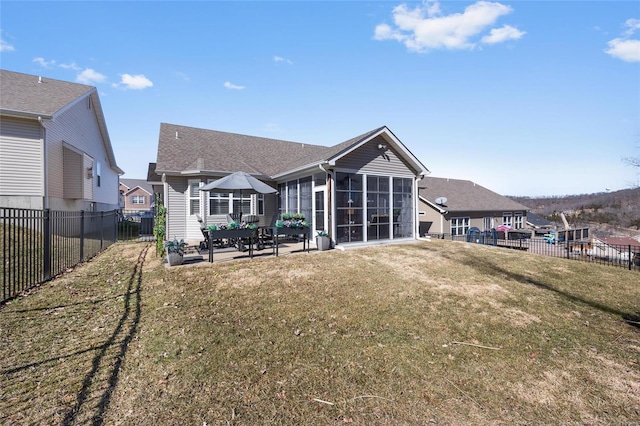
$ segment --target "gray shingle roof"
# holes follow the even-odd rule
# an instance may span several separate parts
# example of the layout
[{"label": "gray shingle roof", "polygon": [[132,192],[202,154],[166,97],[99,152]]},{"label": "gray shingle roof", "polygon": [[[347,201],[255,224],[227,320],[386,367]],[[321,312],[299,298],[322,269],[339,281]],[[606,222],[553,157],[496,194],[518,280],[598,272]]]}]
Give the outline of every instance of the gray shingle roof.
[{"label": "gray shingle roof", "polygon": [[91,86],[47,78],[0,69],[0,113],[9,115],[20,116],[32,119],[40,117],[44,119],[51,119],[84,97],[89,96],[95,109],[95,113],[103,139],[105,149],[112,169],[119,174],[125,173],[117,165],[107,128],[102,108],[96,88]]},{"label": "gray shingle roof", "polygon": [[5,113],[15,113],[34,116],[51,117],[78,98],[94,90],[94,87],[86,85],[45,78],[39,83],[39,77],[0,69],[0,110]]},{"label": "gray shingle roof", "polygon": [[148,182],[143,179],[138,179],[120,178],[120,182],[127,186],[129,188],[128,192],[135,188],[135,187],[139,187],[143,189],[152,195],[154,193],[152,183]]},{"label": "gray shingle roof", "polygon": [[270,177],[329,159],[339,154],[383,128],[376,129],[331,147],[265,138],[182,126],[173,124],[161,123],[156,168],[159,173],[187,171],[228,172],[243,171],[248,173]]},{"label": "gray shingle roof", "polygon": [[447,198],[446,205],[437,207],[450,212],[459,211],[508,211],[529,210],[527,207],[510,199],[481,186],[471,181],[445,178],[425,177],[419,184],[419,195],[434,204],[437,197],[443,197]]}]

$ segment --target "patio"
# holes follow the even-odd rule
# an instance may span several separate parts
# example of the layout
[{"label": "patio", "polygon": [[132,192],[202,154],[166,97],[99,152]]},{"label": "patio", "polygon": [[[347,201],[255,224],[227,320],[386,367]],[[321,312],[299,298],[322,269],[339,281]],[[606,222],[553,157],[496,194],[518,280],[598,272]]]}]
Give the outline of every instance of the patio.
[{"label": "patio", "polygon": [[[218,248],[214,249],[213,264],[239,260],[253,260],[275,256],[275,251],[270,247],[260,250],[253,249],[253,259],[249,258],[249,250],[242,252],[233,247],[226,248]],[[199,264],[204,265],[211,264],[209,261],[209,250],[199,250],[199,241],[188,241],[188,246],[185,252],[183,264],[177,267],[190,266]],[[307,253],[306,247],[303,251],[303,241],[298,242],[292,239],[286,239],[282,238],[279,243],[278,256],[285,256],[293,254],[298,254]],[[309,253],[318,251],[313,243],[309,242],[310,246]],[[171,267],[165,260],[165,267]]]}]

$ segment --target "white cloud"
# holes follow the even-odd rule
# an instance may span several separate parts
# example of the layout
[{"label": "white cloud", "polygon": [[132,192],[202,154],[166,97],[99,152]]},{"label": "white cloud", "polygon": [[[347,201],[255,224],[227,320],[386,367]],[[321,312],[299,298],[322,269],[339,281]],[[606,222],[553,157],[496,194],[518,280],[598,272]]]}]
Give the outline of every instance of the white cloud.
[{"label": "white cloud", "polygon": [[608,42],[609,47],[605,52],[613,57],[620,59],[627,62],[640,62],[640,40],[629,40],[617,38]]},{"label": "white cloud", "polygon": [[[406,4],[397,5],[393,10],[394,27],[384,23],[375,27],[374,40],[394,40],[404,43],[409,50],[420,52],[437,49],[449,49],[453,50],[472,49],[476,46],[475,39],[481,32],[485,31],[490,27],[502,16],[511,13],[513,9],[509,6],[494,2],[479,1],[465,8],[464,12],[442,16],[439,1],[428,1],[422,5],[410,10]],[[524,33],[511,26],[505,26],[497,31],[496,35],[492,34],[488,36],[486,43],[495,43],[506,40],[520,38]]]},{"label": "white cloud", "polygon": [[88,68],[76,75],[76,82],[86,84],[92,85],[97,83],[101,83],[107,80],[106,76],[90,68]]},{"label": "white cloud", "polygon": [[73,62],[69,64],[60,64],[59,67],[66,69],[78,71],[82,69],[74,62]]},{"label": "white cloud", "polygon": [[54,65],[56,64],[55,60],[47,61],[44,58],[40,57],[36,57],[31,61],[37,63],[42,67],[45,68],[49,68]]},{"label": "white cloud", "polygon": [[284,62],[292,65],[294,63],[290,60],[279,56],[274,56],[273,58],[274,62]]},{"label": "white cloud", "polygon": [[636,30],[640,30],[640,19],[632,19],[625,21],[624,26],[627,28],[624,32],[624,37],[611,40],[607,43],[609,47],[604,52],[615,58],[628,62],[640,62],[640,40],[630,38]]},{"label": "white cloud", "polygon": [[14,46],[9,43],[2,38],[0,36],[0,52],[10,52],[15,50]]},{"label": "white cloud", "polygon": [[630,18],[632,19],[628,19],[625,23],[625,26],[629,28],[625,31],[625,35],[630,36],[637,30],[640,30],[640,19],[636,19]]},{"label": "white cloud", "polygon": [[178,78],[186,82],[189,82],[190,80],[189,76],[182,72],[178,71],[174,73]]},{"label": "white cloud", "polygon": [[227,81],[227,82],[224,83],[224,87],[228,89],[237,90],[241,90],[245,89],[245,86],[243,86],[235,85]]},{"label": "white cloud", "polygon": [[504,25],[503,27],[491,29],[490,34],[485,36],[481,38],[482,43],[490,44],[494,44],[503,42],[509,40],[516,40],[521,38],[526,33],[508,25]]},{"label": "white cloud", "polygon": [[125,89],[138,90],[142,90],[153,86],[152,82],[142,74],[134,75],[126,74],[122,74],[120,83],[116,87],[124,86]]}]

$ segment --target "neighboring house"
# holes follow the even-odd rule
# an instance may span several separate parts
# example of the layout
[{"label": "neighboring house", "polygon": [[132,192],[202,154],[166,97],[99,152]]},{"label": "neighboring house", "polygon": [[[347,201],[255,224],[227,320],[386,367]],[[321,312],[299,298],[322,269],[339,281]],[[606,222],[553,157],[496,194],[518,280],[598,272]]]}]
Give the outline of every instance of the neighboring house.
[{"label": "neighboring house", "polygon": [[120,192],[123,196],[124,202],[123,210],[125,213],[130,212],[135,212],[148,211],[154,206],[154,194],[152,184],[143,179],[134,179],[120,178]]},{"label": "neighboring house", "polygon": [[147,173],[147,177],[146,181],[151,185],[152,191],[154,195],[161,194],[162,196],[164,187],[161,180],[161,176],[156,173],[156,163],[149,163]]},{"label": "neighboring house", "polygon": [[[274,216],[282,212],[303,213],[310,224],[312,231],[327,230],[337,244],[385,240],[412,239],[417,236],[417,184],[429,171],[396,137],[387,127],[381,127],[331,147],[278,140],[161,123],[155,174],[160,175],[164,186],[164,198],[167,209],[167,238],[201,239],[202,235],[196,215],[201,215],[207,224],[226,222],[227,213],[240,212],[258,216],[260,225],[269,225]],[[203,185],[236,171],[245,171],[277,189],[279,194],[258,195],[239,191],[232,194],[198,191]]]},{"label": "neighboring house", "polygon": [[627,263],[632,260],[635,265],[640,265],[640,242],[630,237],[602,237],[600,238],[593,238],[589,246],[588,255],[596,258]]},{"label": "neighboring house", "polygon": [[475,227],[482,231],[494,229],[502,225],[514,229],[525,229],[528,208],[521,204],[474,183],[473,181],[444,178],[427,177],[419,183],[419,190],[420,208],[419,212],[420,230],[421,236],[427,233],[435,234],[465,235],[470,228]]},{"label": "neighboring house", "polygon": [[123,173],[116,163],[100,101],[95,87],[8,71],[0,69],[0,207],[10,207],[36,209],[104,211],[118,208],[119,195],[118,186],[118,176]]},{"label": "neighboring house", "polygon": [[528,228],[536,230],[548,230],[554,228],[554,223],[550,221],[539,215],[529,212],[528,211],[526,219],[526,223]]}]

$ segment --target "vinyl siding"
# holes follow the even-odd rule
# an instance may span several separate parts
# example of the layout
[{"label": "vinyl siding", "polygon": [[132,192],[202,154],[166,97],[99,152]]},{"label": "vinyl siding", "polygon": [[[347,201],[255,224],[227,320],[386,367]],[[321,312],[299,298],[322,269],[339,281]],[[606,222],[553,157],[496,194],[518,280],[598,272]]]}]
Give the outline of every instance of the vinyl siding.
[{"label": "vinyl siding", "polygon": [[44,179],[43,168],[44,161],[43,145],[41,137],[42,131],[38,122],[34,120],[25,120],[2,117],[0,124],[0,195],[5,196],[40,197],[44,196]]},{"label": "vinyl siding", "polygon": [[[357,171],[363,173],[379,175],[405,177],[413,177],[414,173],[406,162],[400,157],[386,140],[381,135],[336,162],[336,168],[341,169]],[[390,148],[385,151],[378,149],[378,144],[383,144]]]},{"label": "vinyl siding", "polygon": [[63,182],[63,193],[61,198],[70,199],[83,199],[83,179],[85,178],[83,172],[83,155],[63,146],[63,168],[65,172]]},{"label": "vinyl siding", "polygon": [[90,182],[82,182],[93,185],[91,191],[84,189],[84,195],[88,196],[87,200],[95,202],[99,205],[111,205],[116,209],[118,205],[118,174],[110,168],[105,146],[95,113],[95,109],[91,106],[87,98],[83,98],[61,114],[53,121],[45,121],[46,133],[46,144],[48,164],[48,181],[49,197],[64,198],[66,169],[65,171],[64,164],[63,143],[70,145],[76,150],[92,158],[94,163],[98,160],[101,164],[101,186],[97,187],[97,179],[86,179],[86,167],[83,172],[83,178]]},{"label": "vinyl siding", "polygon": [[185,193],[187,189],[187,179],[178,177],[172,177],[168,176],[166,180],[168,189],[166,207],[167,205],[167,226],[166,239],[172,239],[175,237],[179,239],[185,237],[186,231],[186,206]]}]

